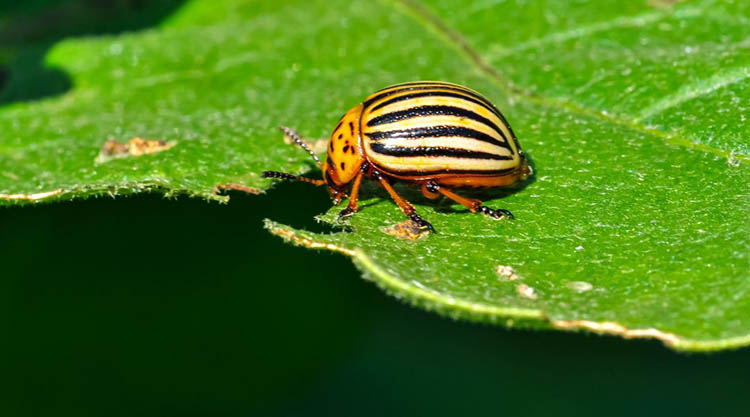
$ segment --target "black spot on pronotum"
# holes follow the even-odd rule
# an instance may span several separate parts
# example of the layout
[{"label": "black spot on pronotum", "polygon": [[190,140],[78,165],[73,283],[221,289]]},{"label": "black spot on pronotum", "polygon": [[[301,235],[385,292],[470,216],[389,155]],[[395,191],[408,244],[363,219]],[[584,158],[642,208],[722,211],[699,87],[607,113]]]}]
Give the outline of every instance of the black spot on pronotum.
[{"label": "black spot on pronotum", "polygon": [[342,162],[340,164],[341,169],[344,170],[345,170],[345,164],[346,163]]},{"label": "black spot on pronotum", "polygon": [[343,138],[343,134],[340,133],[337,138],[340,140]]},{"label": "black spot on pronotum", "polygon": [[348,152],[348,151],[350,147],[348,144],[343,147],[343,151],[344,153]]}]

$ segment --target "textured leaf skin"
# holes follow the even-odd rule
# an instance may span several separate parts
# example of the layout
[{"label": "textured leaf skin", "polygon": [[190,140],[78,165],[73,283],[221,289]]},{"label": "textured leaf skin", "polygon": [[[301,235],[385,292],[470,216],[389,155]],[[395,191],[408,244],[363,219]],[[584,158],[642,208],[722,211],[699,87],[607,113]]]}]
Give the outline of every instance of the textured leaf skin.
[{"label": "textured leaf skin", "polygon": [[[283,144],[276,127],[287,123],[312,138],[325,137],[339,116],[369,93],[388,84],[414,79],[439,79],[468,85],[492,99],[505,114],[534,163],[536,176],[515,192],[486,195],[490,207],[511,209],[518,219],[513,222],[494,222],[447,203],[435,205],[400,187],[440,233],[411,242],[394,239],[381,229],[403,220],[398,208],[373,187],[366,188],[362,208],[345,230],[330,234],[313,234],[268,222],[270,230],[304,246],[337,250],[351,256],[365,275],[398,297],[450,316],[509,325],[589,330],[631,337],[655,337],[680,350],[712,350],[750,344],[750,191],[750,158],[747,98],[750,61],[747,3],[697,1],[674,4],[606,2],[593,9],[584,3],[445,2],[306,2],[188,3],[159,29],[107,38],[73,39],[57,44],[47,58],[48,64],[64,69],[75,85],[67,94],[37,102],[11,104],[0,108],[0,195],[27,194],[63,190],[49,199],[156,188],[214,199],[215,184],[237,181],[262,190],[271,184],[257,175],[266,169],[302,172],[312,167],[302,151]],[[136,136],[179,142],[171,150],[94,166],[93,161],[106,139],[126,140]],[[499,265],[515,270],[516,280],[497,273]],[[339,208],[335,208],[321,218],[332,224]]]}]

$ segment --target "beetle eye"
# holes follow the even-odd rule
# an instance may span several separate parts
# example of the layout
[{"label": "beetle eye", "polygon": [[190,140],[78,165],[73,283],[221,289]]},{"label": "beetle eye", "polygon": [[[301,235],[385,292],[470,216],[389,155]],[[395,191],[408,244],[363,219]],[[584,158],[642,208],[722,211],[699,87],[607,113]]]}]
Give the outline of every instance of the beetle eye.
[{"label": "beetle eye", "polygon": [[327,185],[330,187],[337,189],[339,188],[338,184],[334,180],[332,176],[331,170],[327,169],[324,173],[324,181],[325,179]]}]

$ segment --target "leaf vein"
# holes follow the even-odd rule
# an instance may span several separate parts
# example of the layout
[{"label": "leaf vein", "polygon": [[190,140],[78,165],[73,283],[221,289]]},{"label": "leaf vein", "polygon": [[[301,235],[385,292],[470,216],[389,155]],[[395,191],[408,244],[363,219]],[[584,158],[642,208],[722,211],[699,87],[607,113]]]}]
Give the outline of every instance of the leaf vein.
[{"label": "leaf vein", "polygon": [[663,98],[645,109],[643,109],[635,121],[639,121],[661,113],[684,102],[709,94],[721,88],[743,81],[750,76],[750,67],[741,67],[720,71],[707,78],[701,79],[685,85],[673,94]]},{"label": "leaf vein", "polygon": [[690,138],[644,125],[634,118],[626,118],[615,116],[605,111],[597,111],[567,100],[555,97],[542,96],[518,87],[492,66],[478,53],[460,33],[452,28],[438,16],[417,0],[388,0],[404,7],[409,13],[428,28],[436,32],[452,47],[467,57],[470,62],[476,66],[478,70],[499,87],[518,99],[588,117],[595,118],[626,127],[644,134],[658,138],[669,144],[714,154],[728,159],[744,161],[750,161],[750,155],[737,154],[695,142]]}]

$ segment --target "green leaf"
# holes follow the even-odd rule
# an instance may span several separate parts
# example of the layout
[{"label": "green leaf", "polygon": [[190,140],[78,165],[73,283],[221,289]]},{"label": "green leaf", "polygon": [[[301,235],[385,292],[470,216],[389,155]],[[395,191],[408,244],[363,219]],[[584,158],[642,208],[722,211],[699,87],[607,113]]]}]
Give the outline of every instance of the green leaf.
[{"label": "green leaf", "polygon": [[[271,231],[303,246],[338,251],[352,257],[365,276],[399,298],[453,317],[514,326],[587,330],[630,337],[654,337],[679,350],[710,350],[750,345],[750,152],[747,102],[750,70],[750,10],[745,2],[703,1],[600,2],[594,9],[589,3],[468,1],[312,1],[300,2],[189,2],[155,30],[103,38],[71,39],[56,44],[45,60],[71,77],[73,87],[63,95],[34,102],[10,103],[0,110],[0,194],[6,201],[27,201],[39,196],[55,199],[156,188],[216,199],[215,185],[235,181],[262,190],[272,184],[257,175],[265,169],[302,172],[312,167],[303,151],[283,144],[277,126],[286,123],[312,139],[326,136],[339,116],[368,94],[388,84],[415,79],[440,79],[467,85],[490,97],[505,114],[534,163],[536,175],[522,188],[510,193],[488,193],[488,206],[512,210],[517,220],[496,222],[450,204],[428,202],[408,188],[398,188],[439,232],[414,241],[396,240],[383,229],[404,220],[398,208],[373,186],[366,187],[360,211],[344,230],[332,234],[306,232],[268,221]],[[93,164],[107,138],[125,142],[134,136],[177,143],[167,151]],[[333,225],[338,207],[321,217]]]}]

